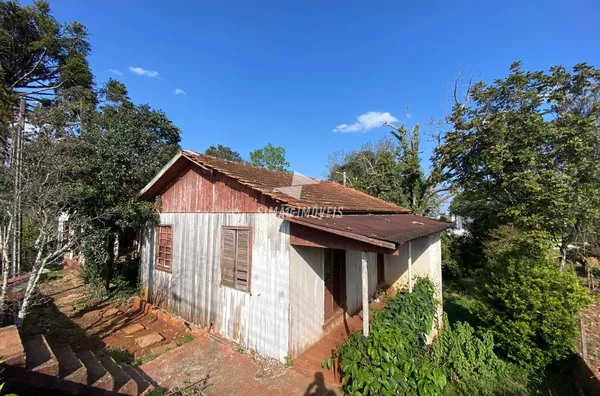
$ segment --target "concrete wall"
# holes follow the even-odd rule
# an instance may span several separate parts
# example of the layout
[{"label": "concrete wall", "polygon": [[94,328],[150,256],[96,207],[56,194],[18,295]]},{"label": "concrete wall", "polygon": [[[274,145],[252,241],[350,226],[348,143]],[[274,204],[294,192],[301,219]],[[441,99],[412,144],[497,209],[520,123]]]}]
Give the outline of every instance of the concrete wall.
[{"label": "concrete wall", "polygon": [[[173,228],[173,251],[172,274],[154,269],[156,239],[154,229],[145,231],[142,252],[142,284],[145,298],[152,303],[191,322],[212,330],[224,337],[237,342],[264,355],[283,360],[288,353],[289,323],[289,270],[290,266],[289,223],[271,214],[213,213],[161,213],[161,224],[170,224]],[[220,285],[221,226],[250,226],[253,230],[251,294]]]}]

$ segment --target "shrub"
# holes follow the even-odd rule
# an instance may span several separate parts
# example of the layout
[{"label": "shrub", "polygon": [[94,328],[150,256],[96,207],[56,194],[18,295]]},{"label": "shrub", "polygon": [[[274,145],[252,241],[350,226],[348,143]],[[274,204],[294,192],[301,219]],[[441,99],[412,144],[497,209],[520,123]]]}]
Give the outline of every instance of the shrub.
[{"label": "shrub", "polygon": [[578,334],[577,320],[580,311],[592,301],[588,293],[579,283],[573,271],[568,268],[560,269],[547,246],[529,235],[522,234],[513,229],[503,228],[496,233],[494,239],[487,245],[486,252],[489,258],[489,266],[480,295],[480,302],[476,308],[477,315],[492,333],[500,350],[510,361],[536,369],[565,356],[571,351]]},{"label": "shrub", "polygon": [[416,282],[413,293],[398,292],[396,296],[387,298],[387,306],[381,310],[375,310],[370,325],[370,337],[365,337],[360,333],[352,334],[346,343],[338,346],[335,356],[340,358],[340,368],[344,382],[343,389],[347,395],[385,395],[406,394],[439,395],[447,382],[444,373],[432,363],[426,353],[425,338],[432,328],[437,302],[434,297],[434,286],[430,281],[421,279]]},{"label": "shrub", "polygon": [[434,364],[442,369],[450,385],[446,393],[477,395],[491,395],[509,387],[510,365],[503,361],[495,354],[493,335],[487,331],[478,336],[473,328],[468,323],[458,322],[453,325],[449,324],[447,316],[444,315],[444,328],[440,335],[431,346],[431,359]]}]

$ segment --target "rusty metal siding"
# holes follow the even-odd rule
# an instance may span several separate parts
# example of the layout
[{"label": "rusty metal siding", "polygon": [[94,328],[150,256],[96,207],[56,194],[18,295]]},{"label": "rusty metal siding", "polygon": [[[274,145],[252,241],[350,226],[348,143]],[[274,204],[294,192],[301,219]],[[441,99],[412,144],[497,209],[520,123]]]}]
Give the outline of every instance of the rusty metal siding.
[{"label": "rusty metal siding", "polygon": [[224,212],[251,213],[266,212],[266,207],[274,205],[269,198],[216,171],[212,173],[194,165],[190,165],[181,172],[161,193],[162,213],[196,213],[200,212],[217,213]]},{"label": "rusty metal siding", "polygon": [[[358,312],[362,309],[362,297],[361,258],[362,252],[358,251],[346,251],[346,285],[347,307],[349,313],[354,314]],[[374,296],[376,291],[377,281],[377,253],[368,253],[367,261],[369,292],[369,296]]]},{"label": "rusty metal siding", "polygon": [[[173,225],[173,255],[172,274],[154,269],[153,234],[148,233],[142,255],[143,265],[142,278],[145,288],[149,289],[149,301],[191,322],[204,327],[260,353],[283,361],[288,352],[289,326],[289,223],[271,214],[219,213],[161,213],[161,223]],[[220,285],[221,226],[249,226],[253,228],[252,267],[252,291],[248,293]]]},{"label": "rusty metal siding", "polygon": [[323,279],[324,249],[299,246],[291,246],[290,253],[290,340],[289,349],[291,358],[295,358],[320,339],[323,335],[324,315],[324,283]]}]

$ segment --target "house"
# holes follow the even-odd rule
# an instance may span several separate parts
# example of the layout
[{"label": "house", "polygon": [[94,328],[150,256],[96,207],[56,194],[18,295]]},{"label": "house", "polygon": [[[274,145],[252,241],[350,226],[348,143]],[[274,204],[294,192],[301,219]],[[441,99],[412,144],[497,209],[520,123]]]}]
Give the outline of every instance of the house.
[{"label": "house", "polygon": [[412,214],[404,208],[332,182],[320,181],[289,173],[268,170],[183,150],[174,157],[140,193],[140,199],[153,200],[160,215],[160,225],[146,229],[142,234],[141,259],[142,298],[163,309],[264,355],[278,359],[294,358],[320,339],[331,325],[344,314],[353,315],[366,308],[378,289],[390,287],[411,287],[415,276],[429,276],[437,286],[437,298],[441,300],[441,255],[440,232],[452,225]]}]

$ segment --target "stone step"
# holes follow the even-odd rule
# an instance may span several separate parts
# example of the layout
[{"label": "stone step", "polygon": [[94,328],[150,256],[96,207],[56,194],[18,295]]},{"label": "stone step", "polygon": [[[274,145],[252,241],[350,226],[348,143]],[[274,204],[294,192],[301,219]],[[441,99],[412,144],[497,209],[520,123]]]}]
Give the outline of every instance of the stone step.
[{"label": "stone step", "polygon": [[87,384],[90,386],[108,391],[112,391],[114,387],[114,381],[112,376],[105,368],[91,351],[84,351],[76,355],[87,369]]},{"label": "stone step", "polygon": [[142,395],[148,393],[154,389],[154,386],[135,368],[126,364],[121,364],[123,370],[136,382],[138,394]]},{"label": "stone step", "polygon": [[25,350],[16,326],[13,325],[0,328],[0,358],[2,361],[3,365],[24,368],[26,367]]},{"label": "stone step", "polygon": [[87,385],[87,369],[78,357],[73,352],[69,345],[63,344],[52,346],[52,349],[59,363],[59,376],[61,380],[64,380],[79,384]]},{"label": "stone step", "polygon": [[100,362],[111,375],[114,380],[114,384],[113,391],[122,394],[136,396],[138,395],[137,383],[124,371],[122,367],[117,364],[109,355],[98,356]]},{"label": "stone step", "polygon": [[40,334],[24,339],[23,343],[26,359],[26,368],[30,371],[49,376],[58,377],[59,373],[59,362],[42,334]]}]

